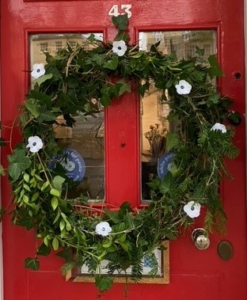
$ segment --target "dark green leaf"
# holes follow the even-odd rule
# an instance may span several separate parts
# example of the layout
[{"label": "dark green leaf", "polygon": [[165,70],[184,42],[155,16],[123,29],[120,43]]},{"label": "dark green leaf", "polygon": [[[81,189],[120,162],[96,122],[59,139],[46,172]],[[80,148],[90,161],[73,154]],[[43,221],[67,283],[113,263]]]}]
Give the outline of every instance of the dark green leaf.
[{"label": "dark green leaf", "polygon": [[51,250],[51,248],[46,246],[43,242],[39,247],[37,251],[37,255],[48,256],[50,254]]},{"label": "dark green leaf", "polygon": [[167,151],[169,151],[173,149],[178,146],[179,142],[179,138],[178,134],[170,132],[167,135],[167,142],[166,147]]},{"label": "dark green leaf", "polygon": [[31,269],[34,270],[38,270],[39,268],[39,264],[40,264],[37,258],[26,258],[25,261],[25,268]]},{"label": "dark green leaf", "polygon": [[116,36],[114,40],[117,41],[124,40],[122,41],[128,42],[130,39],[129,35],[124,32],[125,31],[120,31]]},{"label": "dark green leaf", "polygon": [[129,21],[127,14],[123,14],[125,15],[113,16],[112,18],[113,24],[120,30],[126,30],[128,29],[128,25]]},{"label": "dark green leaf", "polygon": [[7,145],[6,144],[6,143],[5,139],[1,138],[0,139],[0,147]]},{"label": "dark green leaf", "polygon": [[71,261],[73,258],[73,253],[68,249],[67,248],[63,249],[64,250],[58,252],[57,254],[56,252],[56,255],[62,258],[67,262]]},{"label": "dark green leaf", "polygon": [[119,85],[119,89],[118,96],[120,96],[125,93],[127,92],[130,93],[131,91],[130,86],[123,81],[118,81],[117,85]]},{"label": "dark green leaf", "polygon": [[8,156],[8,160],[10,163],[8,166],[8,172],[10,177],[15,181],[19,178],[22,172],[29,168],[31,164],[31,160],[27,157],[26,156],[25,150],[16,149],[13,153],[12,156]]},{"label": "dark green leaf", "polygon": [[102,96],[100,101],[102,105],[106,107],[106,106],[110,105],[111,101],[111,99],[110,88],[108,87],[106,87],[101,90]]},{"label": "dark green leaf", "polygon": [[216,94],[212,95],[208,97],[208,101],[213,102],[215,104],[217,104],[219,102],[220,96],[219,94]]},{"label": "dark green leaf", "polygon": [[34,99],[27,99],[24,104],[25,106],[33,116],[35,118],[39,117],[42,110],[41,109],[41,105],[40,107],[39,101],[38,101]]},{"label": "dark green leaf", "polygon": [[113,278],[104,276],[97,275],[95,278],[95,284],[97,288],[98,288],[100,292],[104,292],[109,290],[111,287],[113,283]]},{"label": "dark green leaf", "polygon": [[104,63],[103,67],[111,70],[115,70],[117,68],[119,60],[118,61],[118,56],[114,54],[113,54],[110,60],[109,60]]},{"label": "dark green leaf", "polygon": [[208,59],[209,62],[211,67],[209,68],[208,72],[211,79],[212,79],[217,76],[218,77],[222,76],[224,75],[217,60],[216,55],[210,55]]},{"label": "dark green leaf", "polygon": [[6,208],[2,207],[1,207],[0,210],[0,222],[2,221],[4,214],[5,216]]}]

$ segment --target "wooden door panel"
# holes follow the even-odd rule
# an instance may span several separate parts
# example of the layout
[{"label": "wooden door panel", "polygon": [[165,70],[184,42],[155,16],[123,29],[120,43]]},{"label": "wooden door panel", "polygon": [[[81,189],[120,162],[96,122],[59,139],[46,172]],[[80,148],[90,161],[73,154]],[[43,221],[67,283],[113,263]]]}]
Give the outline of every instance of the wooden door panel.
[{"label": "wooden door panel", "polygon": [[[154,298],[158,300],[165,298],[175,300],[186,299],[199,300],[243,300],[247,300],[246,276],[246,237],[245,150],[245,127],[244,120],[236,129],[235,141],[241,149],[241,155],[233,161],[228,162],[228,167],[234,178],[234,181],[225,180],[220,188],[228,218],[227,236],[212,234],[210,247],[204,251],[197,250],[191,241],[190,232],[186,232],[178,241],[171,242],[170,261],[171,283],[167,285],[138,285],[134,284],[129,286],[129,298],[150,300]],[[1,2],[1,114],[2,123],[9,124],[14,120],[17,111],[15,107],[22,102],[29,85],[29,54],[28,37],[29,33],[46,32],[104,32],[105,40],[110,40],[115,36],[116,31],[108,14],[114,4],[124,4],[119,1],[106,0],[98,1],[39,1],[7,0]],[[243,0],[234,1],[230,0],[182,0],[144,1],[132,0],[124,3],[132,5],[129,31],[132,42],[137,43],[139,31],[190,29],[217,29],[218,56],[225,75],[220,81],[221,91],[236,100],[235,109],[245,114],[245,85],[244,62]],[[4,288],[4,300],[19,300],[96,299],[98,293],[93,284],[65,282],[59,271],[62,261],[56,256],[41,259],[41,270],[34,272],[24,269],[24,258],[33,255],[36,243],[33,232],[27,232],[23,229],[11,225],[9,216],[5,216],[3,223]],[[139,166],[135,162],[138,156],[139,147],[137,138],[139,133],[135,117],[138,113],[138,102],[134,93],[127,97],[128,110],[125,103],[117,103],[107,110],[107,114],[116,127],[108,127],[109,144],[117,147],[108,150],[106,160],[109,165],[106,175],[107,179],[106,193],[112,204],[117,205],[128,198],[135,206],[139,204]],[[227,261],[221,260],[217,253],[218,243],[223,240],[230,241],[234,249],[233,259]],[[116,284],[110,292],[105,295],[107,300],[124,299],[123,284]],[[2,202],[6,206],[10,199],[10,189],[6,178],[2,178]],[[123,166],[130,159],[133,166],[132,173],[126,168],[119,174],[119,165]],[[10,151],[9,146],[2,150],[2,160],[6,166],[6,156]],[[19,135],[16,130],[13,135],[13,143],[18,142]],[[2,134],[8,139],[11,129],[5,129]],[[121,180],[124,187],[120,192],[116,183]],[[125,122],[116,123],[124,110],[123,118]],[[123,142],[127,145],[124,149],[118,146]],[[127,118],[131,121],[132,127],[128,127]]]}]

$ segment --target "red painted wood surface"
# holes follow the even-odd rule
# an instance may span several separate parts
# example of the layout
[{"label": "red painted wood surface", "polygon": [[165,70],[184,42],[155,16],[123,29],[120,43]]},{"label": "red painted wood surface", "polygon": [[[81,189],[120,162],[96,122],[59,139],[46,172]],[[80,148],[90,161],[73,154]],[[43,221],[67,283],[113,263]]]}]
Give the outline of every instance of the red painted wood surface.
[{"label": "red painted wood surface", "polygon": [[[114,4],[132,4],[132,16],[130,20],[130,33],[133,43],[137,40],[138,30],[198,29],[203,28],[216,29],[218,36],[218,56],[226,76],[221,80],[221,89],[224,94],[236,99],[236,109],[245,114],[245,98],[243,10],[244,0],[233,1],[229,0],[178,0],[174,1],[168,0],[147,1],[133,0],[125,2],[108,0],[94,1],[45,1],[1,0],[1,119],[4,124],[11,124],[16,115],[16,106],[22,102],[28,87],[29,65],[28,34],[38,32],[77,32],[100,31],[105,32],[106,39],[112,39],[116,32],[107,13]],[[222,236],[211,234],[211,246],[205,251],[198,251],[191,241],[189,231],[177,241],[171,242],[170,260],[171,280],[170,285],[129,285],[129,300],[167,299],[172,300],[233,300],[247,300],[246,243],[245,145],[245,120],[236,129],[235,141],[241,149],[241,155],[227,166],[236,180],[223,182],[221,190],[225,208],[228,215],[228,235]],[[66,282],[58,270],[62,263],[56,256],[41,261],[41,271],[33,272],[24,269],[23,259],[34,254],[36,242],[32,231],[28,232],[21,228],[11,226],[9,218],[5,217],[3,224],[4,286],[4,300],[35,300],[96,299],[97,291],[92,284]],[[130,199],[135,207],[139,202],[138,129],[138,102],[134,92],[108,109],[106,114],[107,148],[106,157],[107,199],[116,206],[123,201]],[[217,245],[222,240],[229,240],[234,248],[234,257],[229,261],[222,261],[217,254]],[[104,296],[106,300],[124,299],[123,285],[117,283],[112,290]],[[1,193],[4,206],[10,201],[11,193],[5,177],[2,181]],[[6,163],[6,156],[11,150],[7,147],[2,150],[2,160]],[[238,81],[234,76],[235,72],[240,72],[242,76]],[[2,131],[5,137],[9,137],[9,128]],[[18,133],[14,132],[13,143],[18,140]],[[123,141],[126,145],[124,149],[119,146]]]}]

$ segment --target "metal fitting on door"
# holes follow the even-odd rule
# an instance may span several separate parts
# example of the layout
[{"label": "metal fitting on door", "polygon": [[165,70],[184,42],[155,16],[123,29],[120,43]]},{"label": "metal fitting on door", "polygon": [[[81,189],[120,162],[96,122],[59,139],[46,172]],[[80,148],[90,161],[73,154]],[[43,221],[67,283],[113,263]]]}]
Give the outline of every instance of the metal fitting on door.
[{"label": "metal fitting on door", "polygon": [[210,244],[210,240],[207,233],[205,229],[201,228],[194,229],[191,235],[192,240],[197,249],[202,250],[204,250],[208,248]]}]

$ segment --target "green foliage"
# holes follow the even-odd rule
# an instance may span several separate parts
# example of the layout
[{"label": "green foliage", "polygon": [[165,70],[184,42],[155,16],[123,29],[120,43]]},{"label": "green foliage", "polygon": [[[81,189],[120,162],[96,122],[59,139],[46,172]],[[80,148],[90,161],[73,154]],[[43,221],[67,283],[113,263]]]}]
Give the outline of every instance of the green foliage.
[{"label": "green foliage", "polygon": [[31,164],[31,160],[26,156],[26,151],[23,149],[16,149],[11,156],[8,157],[9,162],[8,171],[8,172],[12,179],[14,181],[18,180],[18,179],[22,173],[24,171],[28,168],[29,168]]},{"label": "green foliage", "polygon": [[[232,142],[233,132],[231,124],[238,124],[240,120],[239,113],[229,111],[233,101],[220,95],[217,88],[209,80],[222,74],[215,56],[210,56],[208,64],[199,64],[197,58],[187,60],[177,61],[173,55],[166,55],[160,52],[157,44],[152,46],[149,52],[139,51],[137,46],[126,44],[127,48],[123,56],[112,52],[112,44],[98,41],[91,36],[84,41],[83,47],[79,46],[74,50],[69,47],[63,49],[54,56],[46,54],[47,63],[45,67],[46,74],[37,79],[36,84],[29,92],[23,104],[20,116],[20,126],[22,130],[22,141],[8,158],[8,174],[12,187],[14,208],[12,212],[12,223],[29,229],[34,228],[40,241],[35,258],[27,258],[24,266],[35,270],[39,268],[38,255],[48,256],[53,249],[65,262],[61,272],[65,274],[73,268],[86,264],[90,272],[95,278],[95,284],[101,292],[107,291],[112,285],[112,276],[104,276],[100,273],[102,260],[108,261],[109,275],[120,272],[137,281],[142,277],[142,259],[145,254],[152,258],[152,250],[162,247],[162,241],[166,239],[177,239],[182,228],[193,224],[193,218],[189,217],[183,209],[190,200],[203,206],[206,212],[205,227],[209,232],[214,229],[223,232],[226,219],[218,192],[219,183],[225,175],[231,177],[225,165],[225,158],[234,159],[239,152]],[[148,184],[152,190],[152,201],[148,207],[141,210],[133,209],[128,202],[123,203],[118,211],[113,211],[105,205],[104,209],[94,208],[88,204],[84,196],[74,199],[68,198],[68,187],[71,182],[60,165],[54,171],[49,168],[50,159],[62,154],[61,148],[57,145],[53,128],[57,117],[63,115],[65,122],[64,126],[72,127],[75,122],[73,114],[97,115],[102,106],[109,106],[112,100],[120,97],[134,86],[141,96],[148,92],[151,81],[160,92],[162,99],[171,109],[168,118],[175,129],[167,134],[167,150],[175,153],[172,167],[164,179],[155,178]],[[113,22],[119,30],[115,40],[128,40],[128,19],[126,15],[113,18]],[[34,152],[27,148],[27,139],[32,136],[38,136],[44,144],[39,150]],[[179,94],[176,87],[182,79],[192,86],[188,94]],[[97,234],[96,226],[106,221],[112,230],[106,235]],[[225,132],[211,129],[215,123],[226,123]],[[157,274],[157,261],[152,259],[152,270],[150,276]],[[130,275],[125,274],[129,266],[132,270]]]},{"label": "green foliage", "polygon": [[38,262],[37,258],[26,258],[25,261],[25,268],[28,268],[34,270],[38,270],[39,268],[39,260]]}]

